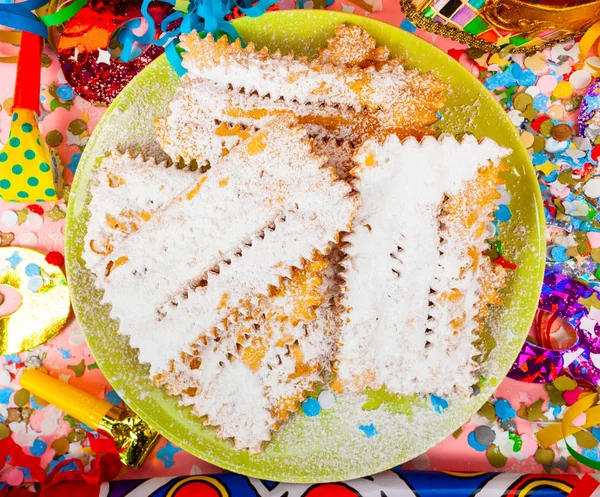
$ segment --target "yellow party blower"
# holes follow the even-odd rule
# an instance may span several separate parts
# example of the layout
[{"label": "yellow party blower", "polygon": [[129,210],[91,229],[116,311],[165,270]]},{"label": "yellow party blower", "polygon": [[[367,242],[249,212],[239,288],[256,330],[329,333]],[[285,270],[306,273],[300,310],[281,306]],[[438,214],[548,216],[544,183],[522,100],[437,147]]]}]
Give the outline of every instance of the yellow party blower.
[{"label": "yellow party blower", "polygon": [[17,68],[12,120],[9,133],[8,141],[0,152],[0,199],[11,202],[50,202],[57,201],[62,191],[62,169],[59,158],[47,146],[39,129],[36,116],[39,112],[42,41],[41,37],[35,34],[24,32],[22,36]]},{"label": "yellow party blower", "polygon": [[161,435],[151,428],[129,408],[121,408],[61,381],[55,379],[39,370],[30,369],[23,372],[19,384],[25,389],[85,424],[89,427],[100,431],[112,437],[118,450],[121,461],[128,466],[139,468],[152,450]]}]

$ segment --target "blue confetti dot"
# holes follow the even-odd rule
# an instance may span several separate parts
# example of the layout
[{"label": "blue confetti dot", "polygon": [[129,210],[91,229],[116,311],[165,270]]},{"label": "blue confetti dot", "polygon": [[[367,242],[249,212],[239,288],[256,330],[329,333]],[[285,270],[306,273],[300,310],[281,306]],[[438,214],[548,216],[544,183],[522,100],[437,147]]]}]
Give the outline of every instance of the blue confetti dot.
[{"label": "blue confetti dot", "polygon": [[470,446],[474,449],[479,452],[484,452],[486,451],[486,447],[478,442],[477,441],[475,437],[475,431],[472,431],[468,436],[467,440],[469,445]]},{"label": "blue confetti dot", "polygon": [[448,402],[444,399],[434,394],[430,395],[430,399],[431,403],[435,410],[438,414],[442,414],[448,407]]},{"label": "blue confetti dot", "polygon": [[378,434],[378,432],[373,424],[368,424],[370,425],[360,425],[359,428],[364,433],[367,438],[371,438]]},{"label": "blue confetti dot", "polygon": [[538,110],[543,111],[547,110],[550,98],[542,94],[538,94],[533,100],[533,106],[535,110]]},{"label": "blue confetti dot", "polygon": [[30,399],[30,403],[32,407],[36,410],[39,410],[46,406],[42,406],[36,403],[34,399],[34,396],[31,396]]},{"label": "blue confetti dot", "polygon": [[534,166],[537,165],[541,165],[546,163],[548,159],[548,156],[543,152],[537,152],[532,155],[532,162]]},{"label": "blue confetti dot", "polygon": [[31,263],[29,263],[25,268],[25,274],[28,276],[37,276],[41,274],[41,272],[40,268],[37,264]]},{"label": "blue confetti dot", "polygon": [[105,398],[107,400],[113,404],[117,405],[121,404],[122,400],[115,390],[111,390],[106,393]]},{"label": "blue confetti dot", "polygon": [[12,395],[14,392],[14,390],[10,388],[7,387],[5,388],[0,389],[0,404],[8,404]]},{"label": "blue confetti dot", "polygon": [[405,19],[400,23],[400,28],[410,33],[414,33],[416,30],[416,26],[411,22],[407,19]]},{"label": "blue confetti dot", "polygon": [[500,205],[496,211],[495,212],[495,216],[498,221],[502,222],[506,222],[510,220],[512,216],[512,215],[508,206],[506,205]]},{"label": "blue confetti dot", "polygon": [[321,407],[317,399],[312,398],[308,398],[303,402],[302,406],[304,414],[309,417],[313,417],[318,415],[321,411]]},{"label": "blue confetti dot", "polygon": [[47,448],[47,444],[43,441],[40,439],[36,439],[33,444],[30,448],[30,451],[31,455],[39,457],[40,456],[45,452]]},{"label": "blue confetti dot", "polygon": [[512,407],[508,400],[504,399],[498,399],[494,404],[496,415],[501,421],[505,421],[516,416],[516,411]]},{"label": "blue confetti dot", "polygon": [[164,463],[165,468],[169,468],[174,465],[174,456],[177,452],[181,451],[181,449],[171,444],[171,442],[167,442],[165,446],[158,450],[156,454],[156,458]]},{"label": "blue confetti dot", "polygon": [[4,356],[5,358],[6,363],[9,364],[11,363],[18,364],[22,363],[24,361],[21,361],[18,355],[19,354],[12,354]]},{"label": "blue confetti dot", "polygon": [[551,252],[552,258],[553,258],[555,262],[564,262],[568,260],[569,258],[567,254],[566,253],[567,249],[563,246],[556,246],[552,248]]},{"label": "blue confetti dot", "polygon": [[71,354],[70,350],[66,349],[58,348],[56,349],[60,352],[63,359],[69,359],[71,358]]},{"label": "blue confetti dot", "polygon": [[600,429],[597,427],[592,427],[591,431],[593,436],[599,441],[600,441]]},{"label": "blue confetti dot", "polygon": [[530,86],[536,83],[536,82],[538,78],[531,70],[527,69],[528,70],[524,70],[517,76],[516,76],[518,84],[522,86]]},{"label": "blue confetti dot", "polygon": [[590,449],[588,449],[582,448],[582,455],[591,459],[595,461],[600,461],[600,458],[598,452],[598,448]]},{"label": "blue confetti dot", "polygon": [[73,92],[72,88],[68,85],[62,85],[56,89],[56,93],[59,98],[63,100],[71,100],[73,97]]}]

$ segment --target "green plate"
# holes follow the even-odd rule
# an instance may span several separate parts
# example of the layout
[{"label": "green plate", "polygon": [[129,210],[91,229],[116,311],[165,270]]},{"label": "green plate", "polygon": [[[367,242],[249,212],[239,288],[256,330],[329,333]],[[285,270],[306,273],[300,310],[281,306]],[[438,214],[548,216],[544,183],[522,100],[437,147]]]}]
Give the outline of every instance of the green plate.
[{"label": "green plate", "polygon": [[[240,18],[234,23],[243,39],[271,49],[292,50],[297,54],[314,54],[334,32],[334,26],[344,22],[362,25],[382,44],[389,46],[392,53],[422,71],[431,71],[451,86],[439,129],[457,135],[468,132],[480,138],[489,137],[514,151],[508,160],[507,187],[512,197],[510,222],[500,224],[506,259],[518,264],[503,292],[504,305],[495,316],[492,330],[498,344],[482,367],[482,373],[487,380],[478,395],[464,401],[454,400],[442,414],[436,413],[430,404],[413,406],[413,416],[396,413],[384,408],[368,411],[361,410],[366,396],[339,396],[333,408],[309,419],[301,412],[277,434],[263,454],[253,456],[234,450],[231,442],[216,439],[212,428],[207,427],[159,389],[151,386],[146,368],[136,361],[136,354],[125,338],[117,333],[117,323],[110,319],[108,305],[100,305],[101,293],[94,288],[92,276],[80,257],[88,219],[89,183],[95,172],[96,159],[119,144],[127,147],[138,146],[150,155],[163,155],[154,139],[153,119],[164,113],[179,81],[164,57],[157,59],[133,80],[115,100],[97,127],[86,148],[73,183],[68,212],[66,241],[67,265],[74,309],[89,345],[104,374],[122,398],[152,426],[177,445],[207,461],[233,471],[266,479],[290,482],[319,482],[354,478],[385,470],[421,454],[454,432],[486,401],[507,373],[525,338],[536,307],[542,280],[545,248],[543,236],[544,224],[541,199],[534,171],[511,121],[489,92],[456,61],[428,43],[397,28],[371,19],[337,12],[300,10],[271,13],[258,18]],[[358,425],[375,425],[378,435],[368,439]]]}]

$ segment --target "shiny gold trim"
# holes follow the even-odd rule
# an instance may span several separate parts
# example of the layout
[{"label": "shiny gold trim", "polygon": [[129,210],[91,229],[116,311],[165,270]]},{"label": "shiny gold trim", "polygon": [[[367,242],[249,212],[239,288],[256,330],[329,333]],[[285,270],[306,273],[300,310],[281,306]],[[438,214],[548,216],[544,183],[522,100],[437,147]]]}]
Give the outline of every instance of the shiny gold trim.
[{"label": "shiny gold trim", "polygon": [[[583,31],[567,35],[562,37],[548,42],[519,47],[515,47],[511,45],[505,47],[501,47],[495,44],[484,41],[462,30],[455,27],[442,24],[425,17],[420,10],[416,8],[411,0],[400,0],[401,9],[408,19],[418,27],[432,33],[440,35],[481,50],[488,53],[496,53],[502,51],[506,51],[510,53],[524,53],[529,54],[557,44],[571,40],[576,37],[583,34]],[[426,8],[431,2],[422,4],[421,8]]]},{"label": "shiny gold trim", "polygon": [[560,6],[527,3],[521,0],[487,0],[480,11],[483,18],[490,24],[505,31],[519,32],[526,38],[534,38],[545,31],[552,30],[563,31],[572,36],[581,33],[589,28],[594,22],[600,18],[600,0],[576,5]]},{"label": "shiny gold trim", "polygon": [[135,468],[139,469],[158,441],[160,436],[156,431],[149,427],[149,425],[128,408],[122,408],[115,406],[109,410],[100,423],[99,430],[103,431],[112,437],[118,450],[121,461],[126,465]]}]

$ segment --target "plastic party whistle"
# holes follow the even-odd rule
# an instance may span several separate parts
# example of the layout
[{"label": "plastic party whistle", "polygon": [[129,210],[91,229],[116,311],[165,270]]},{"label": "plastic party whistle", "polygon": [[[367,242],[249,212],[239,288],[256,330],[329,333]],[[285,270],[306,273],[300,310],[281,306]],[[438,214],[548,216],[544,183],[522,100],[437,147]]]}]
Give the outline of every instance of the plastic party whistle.
[{"label": "plastic party whistle", "polygon": [[128,408],[121,408],[54,378],[37,369],[30,369],[23,372],[20,381],[20,385],[31,393],[41,398],[85,424],[89,427],[100,431],[112,437],[119,452],[120,459],[125,465],[136,468],[141,466],[161,436]]},{"label": "plastic party whistle", "polygon": [[39,111],[42,38],[35,34],[23,32],[18,60],[12,119],[7,142],[0,152],[0,198],[12,202],[50,202],[57,201],[62,189],[62,168],[58,156],[50,151],[39,129],[36,115]]}]

